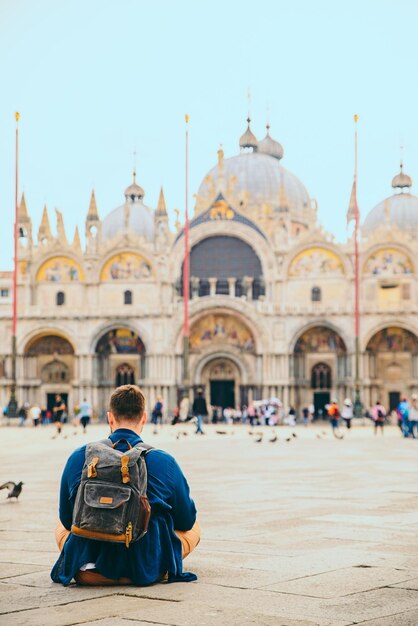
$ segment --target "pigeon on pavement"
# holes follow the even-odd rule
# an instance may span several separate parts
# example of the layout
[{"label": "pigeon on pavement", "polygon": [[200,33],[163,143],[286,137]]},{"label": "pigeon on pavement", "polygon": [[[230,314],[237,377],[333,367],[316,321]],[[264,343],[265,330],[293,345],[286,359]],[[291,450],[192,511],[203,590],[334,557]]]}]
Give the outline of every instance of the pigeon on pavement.
[{"label": "pigeon on pavement", "polygon": [[17,500],[22,490],[22,488],[23,482],[15,483],[13,481],[9,481],[0,486],[0,490],[3,489],[9,489],[8,498],[8,499],[12,498],[16,498],[16,500]]}]

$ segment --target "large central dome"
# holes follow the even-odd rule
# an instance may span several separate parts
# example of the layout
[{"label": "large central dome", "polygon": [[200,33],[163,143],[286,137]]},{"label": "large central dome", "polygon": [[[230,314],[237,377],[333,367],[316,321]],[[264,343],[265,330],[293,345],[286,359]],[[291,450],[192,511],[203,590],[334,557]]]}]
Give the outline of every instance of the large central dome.
[{"label": "large central dome", "polygon": [[197,213],[206,209],[216,197],[219,191],[226,192],[229,198],[234,200],[235,209],[244,210],[251,216],[252,210],[258,211],[268,207],[272,210],[288,210],[292,221],[308,224],[312,222],[313,216],[312,202],[304,185],[297,177],[281,165],[279,161],[283,155],[283,149],[280,144],[272,139],[268,132],[264,140],[257,142],[248,125],[246,133],[241,137],[240,144],[242,151],[239,155],[224,159],[222,150],[218,164],[205,176],[198,190],[196,206]]},{"label": "large central dome", "polygon": [[288,201],[289,209],[294,216],[306,214],[307,210],[311,208],[311,200],[305,187],[297,177],[279,164],[278,160],[268,155],[254,152],[252,153],[245,153],[226,159],[220,169],[219,164],[211,170],[200,185],[198,193],[199,198],[209,198],[213,187],[219,188],[220,178],[224,179],[226,186],[230,183],[234,194],[243,199],[247,197],[246,204],[260,206],[267,204],[274,208],[279,206],[283,192]]}]

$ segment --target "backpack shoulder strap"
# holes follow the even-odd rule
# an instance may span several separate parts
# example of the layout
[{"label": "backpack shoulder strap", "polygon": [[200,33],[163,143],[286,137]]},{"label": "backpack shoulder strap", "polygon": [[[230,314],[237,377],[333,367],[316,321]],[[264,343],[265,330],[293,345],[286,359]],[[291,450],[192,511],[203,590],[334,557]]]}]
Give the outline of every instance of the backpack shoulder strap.
[{"label": "backpack shoulder strap", "polygon": [[141,442],[134,447],[139,450],[140,450],[140,456],[144,456],[150,451],[154,449],[155,449],[155,447],[149,444],[143,443],[145,442]]}]

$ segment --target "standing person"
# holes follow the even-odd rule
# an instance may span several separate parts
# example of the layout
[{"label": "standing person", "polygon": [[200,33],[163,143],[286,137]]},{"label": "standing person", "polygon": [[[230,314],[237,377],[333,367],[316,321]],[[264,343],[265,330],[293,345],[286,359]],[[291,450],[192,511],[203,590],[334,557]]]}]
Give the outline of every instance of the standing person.
[{"label": "standing person", "polygon": [[154,429],[153,433],[155,434],[158,432],[157,429],[158,424],[162,425],[162,416],[163,406],[162,397],[160,396],[159,395],[152,411],[152,419],[151,419],[153,426],[154,424]]},{"label": "standing person", "polygon": [[[103,539],[92,539],[74,534],[76,530],[73,520],[73,512],[77,510],[76,497],[82,480],[85,484],[87,471],[82,469],[92,449],[100,443],[107,448],[113,445],[121,454],[138,446],[145,447],[142,438],[142,431],[146,422],[145,399],[140,389],[133,385],[126,385],[116,389],[111,395],[107,417],[111,432],[106,444],[98,442],[80,447],[71,454],[62,473],[60,492],[59,522],[54,535],[61,553],[51,572],[53,582],[68,585],[74,577],[80,585],[117,585],[126,584],[144,586],[158,582],[168,575],[168,582],[189,582],[197,579],[194,574],[183,571],[183,559],[190,554],[200,541],[200,530],[196,518],[196,507],[190,495],[188,483],[176,460],[168,453],[156,449],[149,449],[144,456],[146,471],[146,496],[141,496],[151,508],[147,532],[140,540],[131,542],[128,550],[123,543],[109,543],[107,534],[102,532]],[[95,465],[100,479],[103,462],[97,457]],[[98,489],[98,483],[93,481],[92,489]],[[129,472],[133,473],[129,464],[127,471],[129,481]],[[107,484],[102,473],[102,486]],[[100,528],[100,507],[97,519]]]},{"label": "standing person", "polygon": [[289,409],[288,413],[287,420],[286,419],[288,425],[293,427],[296,426],[296,411],[294,407],[292,405]]},{"label": "standing person", "polygon": [[339,430],[339,420],[341,415],[339,410],[338,403],[336,399],[334,399],[328,409],[328,413],[330,420],[331,425],[333,434],[337,437],[337,433]]},{"label": "standing person", "polygon": [[24,402],[20,408],[18,412],[19,422],[19,426],[22,427],[24,426],[28,415],[28,408],[29,406],[27,402]]},{"label": "standing person", "polygon": [[82,426],[84,435],[86,432],[87,425],[89,424],[91,415],[92,413],[92,409],[91,405],[87,400],[85,397],[80,405],[79,410],[80,422]]},{"label": "standing person", "polygon": [[351,421],[353,417],[353,412],[352,403],[351,399],[347,398],[344,401],[344,405],[342,411],[341,416],[344,421],[346,425],[347,429],[351,429]]},{"label": "standing person", "polygon": [[32,405],[29,411],[29,416],[32,420],[34,428],[35,427],[37,427],[39,423],[41,416],[41,409],[37,404],[33,404],[35,405]]},{"label": "standing person", "polygon": [[204,433],[202,427],[203,418],[208,415],[208,412],[205,398],[203,397],[203,393],[201,389],[199,389],[197,397],[194,400],[192,410],[193,414],[196,418],[196,429],[195,433],[203,435]]},{"label": "standing person", "polygon": [[187,396],[183,396],[180,402],[179,408],[179,412],[180,422],[184,422],[188,421],[189,416],[189,412],[190,402],[188,397]]},{"label": "standing person", "polygon": [[410,431],[413,438],[418,438],[418,394],[412,394],[411,399],[409,406],[409,413]]},{"label": "standing person", "polygon": [[384,433],[384,427],[386,415],[386,411],[379,399],[371,410],[371,415],[374,422],[374,432],[377,436],[377,431],[380,426],[382,436]]},{"label": "standing person", "polygon": [[406,397],[402,397],[402,398],[398,405],[397,409],[397,413],[400,419],[401,429],[404,437],[407,438],[410,436],[409,410],[409,405]]},{"label": "standing person", "polygon": [[256,414],[255,408],[253,403],[250,403],[250,404],[247,411],[249,424],[250,424],[250,427],[253,427],[255,418],[255,412]]},{"label": "standing person", "polygon": [[53,408],[52,422],[54,423],[56,429],[56,433],[53,437],[54,439],[61,434],[63,425],[64,416],[66,413],[66,405],[62,398],[60,394],[55,395],[55,402]]},{"label": "standing person", "polygon": [[178,405],[176,405],[173,410],[172,417],[171,425],[176,425],[180,420],[180,410]]},{"label": "standing person", "polygon": [[302,410],[302,414],[304,426],[306,427],[309,425],[310,417],[310,411],[308,407],[304,407]]},{"label": "standing person", "polygon": [[44,425],[49,423],[50,419],[50,413],[45,405],[42,405],[41,410],[41,424]]}]

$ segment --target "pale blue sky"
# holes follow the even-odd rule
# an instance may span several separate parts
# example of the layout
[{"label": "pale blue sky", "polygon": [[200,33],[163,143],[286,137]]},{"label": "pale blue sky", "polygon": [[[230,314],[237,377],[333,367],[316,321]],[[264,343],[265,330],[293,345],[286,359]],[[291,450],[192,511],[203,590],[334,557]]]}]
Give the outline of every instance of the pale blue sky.
[{"label": "pale blue sky", "polygon": [[62,210],[70,237],[77,222],[82,232],[92,186],[95,190],[101,217],[123,202],[123,189],[130,183],[134,148],[137,152],[137,181],[146,189],[145,203],[155,206],[162,183],[171,217],[175,207],[184,208],[184,112],[190,113],[190,195],[194,194],[207,171],[215,164],[219,143],[223,144],[226,157],[238,153],[238,138],[244,130],[247,111],[246,87],[251,86],[253,131],[262,138],[269,104],[272,135],[283,144],[286,153],[282,163],[303,181],[312,197],[318,200],[320,221],[341,240],[346,237],[345,219],[353,172],[353,113],[359,113],[359,204],[363,216],[391,191],[391,177],[398,171],[400,144],[404,144],[405,172],[418,179],[418,90],[416,69],[418,58],[418,3],[413,0],[369,0],[345,2],[288,0],[227,1],[115,0],[0,0],[0,62],[1,66],[0,139],[0,269],[11,269],[14,192],[14,110],[20,110],[21,187],[25,192],[36,234],[45,201],[52,217],[54,206]]}]

